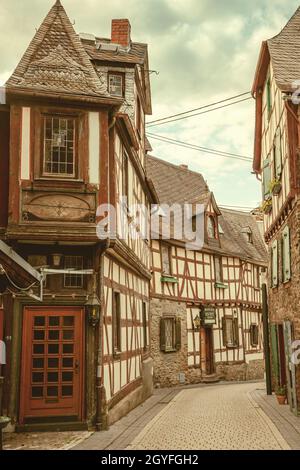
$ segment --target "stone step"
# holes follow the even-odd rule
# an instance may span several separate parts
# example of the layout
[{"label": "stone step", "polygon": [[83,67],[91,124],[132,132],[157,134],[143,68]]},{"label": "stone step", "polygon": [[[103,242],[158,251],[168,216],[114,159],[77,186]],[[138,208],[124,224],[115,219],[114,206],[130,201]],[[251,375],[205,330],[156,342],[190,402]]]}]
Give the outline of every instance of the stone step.
[{"label": "stone step", "polygon": [[212,383],[216,383],[220,382],[221,379],[219,375],[215,374],[210,374],[212,375],[203,375],[202,380],[203,383],[208,384]]}]

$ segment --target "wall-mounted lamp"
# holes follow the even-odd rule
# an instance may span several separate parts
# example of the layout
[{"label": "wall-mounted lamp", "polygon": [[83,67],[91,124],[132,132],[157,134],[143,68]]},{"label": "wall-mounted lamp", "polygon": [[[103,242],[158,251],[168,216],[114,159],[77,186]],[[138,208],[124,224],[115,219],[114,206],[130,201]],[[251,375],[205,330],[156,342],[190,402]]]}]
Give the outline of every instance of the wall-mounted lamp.
[{"label": "wall-mounted lamp", "polygon": [[55,253],[57,254],[52,254],[52,263],[53,267],[58,268],[61,266],[62,254],[59,254]]},{"label": "wall-mounted lamp", "polygon": [[100,319],[100,307],[101,305],[98,297],[95,292],[94,292],[89,298],[85,305],[86,305],[86,309],[88,317],[89,323],[94,327],[97,325]]},{"label": "wall-mounted lamp", "polygon": [[199,314],[193,319],[193,325],[195,330],[199,330],[201,326],[201,320]]}]

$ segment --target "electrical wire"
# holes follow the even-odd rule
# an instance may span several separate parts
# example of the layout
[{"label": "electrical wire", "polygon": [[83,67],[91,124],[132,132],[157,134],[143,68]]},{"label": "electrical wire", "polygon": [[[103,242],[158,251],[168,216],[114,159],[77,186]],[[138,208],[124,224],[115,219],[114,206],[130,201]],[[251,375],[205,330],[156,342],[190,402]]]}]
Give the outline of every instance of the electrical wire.
[{"label": "electrical wire", "polygon": [[232,156],[230,155],[224,154],[220,152],[206,150],[198,146],[191,144],[179,141],[169,140],[171,139],[160,137],[153,137],[148,136],[151,138],[160,141],[164,143],[168,143],[173,145],[189,149],[198,151],[204,153],[217,156],[226,158],[230,158],[236,160],[242,161],[246,163],[249,163],[253,160],[249,157]]},{"label": "electrical wire", "polygon": [[[177,114],[168,116],[169,117],[162,118],[158,120],[152,121],[151,121],[145,125],[148,127],[154,127],[156,126],[165,124],[175,122],[204,114],[221,109],[228,107],[232,105],[236,104],[253,99],[251,95],[250,97],[239,100],[220,106],[218,106],[212,109],[208,109],[199,113],[189,114],[193,112],[197,109],[189,111],[182,113]],[[213,106],[219,103],[214,104],[208,105],[198,108],[199,109],[198,110],[207,108]],[[218,102],[221,103],[229,100],[229,99]],[[177,116],[181,116],[182,117],[177,117]],[[238,95],[241,96],[243,95]],[[172,119],[175,118],[177,119]]]},{"label": "electrical wire", "polygon": [[211,152],[218,154],[221,154],[225,156],[232,156],[246,159],[250,161],[251,160],[252,162],[252,158],[250,157],[238,154],[227,152],[221,150],[213,149],[201,146],[195,145],[197,144],[192,144],[178,140],[179,139],[173,139],[169,137],[160,135],[161,134],[156,134],[148,132],[147,135],[151,138],[159,138],[168,140],[172,142],[177,143],[188,145],[195,147],[198,149],[208,150],[206,151]]}]

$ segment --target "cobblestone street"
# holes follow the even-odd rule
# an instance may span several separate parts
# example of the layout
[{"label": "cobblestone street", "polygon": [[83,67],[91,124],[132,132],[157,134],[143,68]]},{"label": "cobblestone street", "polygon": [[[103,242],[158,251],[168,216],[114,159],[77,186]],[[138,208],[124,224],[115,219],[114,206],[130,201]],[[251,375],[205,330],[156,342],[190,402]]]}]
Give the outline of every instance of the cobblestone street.
[{"label": "cobblestone street", "polygon": [[174,449],[225,450],[281,450],[290,448],[273,423],[251,398],[250,393],[258,388],[258,384],[240,384],[236,385],[220,385],[182,391],[174,398],[170,404],[155,417],[135,439],[128,449],[141,450],[145,449],[152,450]]},{"label": "cobblestone street", "polygon": [[155,389],[153,396],[122,419],[110,427],[109,431],[90,433],[86,432],[50,433],[4,434],[4,449],[9,450],[42,450],[46,449],[75,450],[225,450],[279,450],[300,449],[300,420],[291,414],[288,405],[279,406],[274,396],[267,396],[262,383],[222,383],[214,385],[202,385],[171,389]]}]

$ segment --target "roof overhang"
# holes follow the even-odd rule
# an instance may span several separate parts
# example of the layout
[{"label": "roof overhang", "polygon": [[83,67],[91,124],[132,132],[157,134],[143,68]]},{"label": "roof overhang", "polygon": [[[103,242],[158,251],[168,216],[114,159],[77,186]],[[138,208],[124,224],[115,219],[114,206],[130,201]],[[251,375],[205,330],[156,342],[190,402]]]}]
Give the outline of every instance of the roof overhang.
[{"label": "roof overhang", "polygon": [[270,62],[270,55],[267,41],[264,41],[262,44],[258,61],[253,85],[252,88],[252,95],[256,101],[255,126],[254,150],[253,165],[253,169],[254,173],[259,174],[261,171],[261,148],[262,126],[262,99],[263,87],[266,80],[268,70]]},{"label": "roof overhang", "polygon": [[103,106],[109,107],[114,106],[118,108],[124,103],[124,99],[117,98],[113,98],[109,96],[89,95],[71,93],[63,92],[53,92],[45,90],[41,90],[17,87],[5,87],[6,96],[6,100],[8,104],[11,99],[26,99],[49,100],[65,102],[69,102],[73,104],[77,103],[81,105],[84,103],[88,105]]},{"label": "roof overhang", "polygon": [[123,113],[117,113],[116,115],[117,121],[119,121],[123,126],[126,130],[127,135],[129,138],[130,143],[135,150],[139,150],[139,144],[136,133],[134,129],[133,125],[128,115]]},{"label": "roof overhang", "polygon": [[15,252],[12,248],[2,241],[0,239],[0,265],[4,270],[5,274],[1,274],[0,270],[0,283],[2,286],[5,284],[13,288],[16,286],[20,287],[20,289],[25,289],[34,283],[40,283],[42,279],[42,274],[35,270],[31,265]]},{"label": "roof overhang", "polygon": [[261,46],[260,53],[257,65],[253,84],[252,89],[252,94],[254,98],[257,92],[263,85],[265,81],[270,61],[270,55],[267,41],[263,41]]}]

